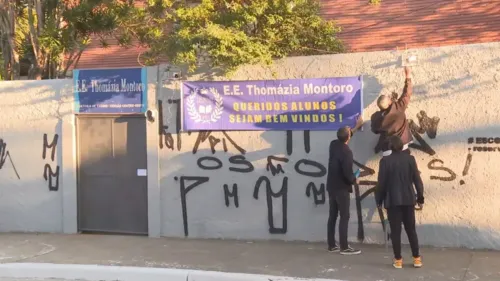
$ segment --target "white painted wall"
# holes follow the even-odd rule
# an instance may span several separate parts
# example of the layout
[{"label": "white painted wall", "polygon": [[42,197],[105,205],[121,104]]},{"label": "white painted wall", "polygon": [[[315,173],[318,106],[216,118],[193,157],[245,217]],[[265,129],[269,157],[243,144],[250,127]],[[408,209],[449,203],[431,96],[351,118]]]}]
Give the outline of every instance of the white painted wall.
[{"label": "white painted wall", "polygon": [[[192,153],[199,133],[176,135],[177,104],[167,101],[179,98],[179,84],[166,81],[155,88],[155,67],[148,70],[149,95],[149,110],[154,108],[155,95],[163,103],[162,120],[168,134],[158,135],[159,122],[148,123],[148,179],[150,236],[184,237],[184,233],[180,186],[181,177],[209,177],[208,181],[190,190],[186,197],[188,237],[203,238],[268,239],[325,241],[328,204],[315,205],[313,198],[306,197],[306,187],[311,181],[317,186],[325,182],[325,177],[316,178],[300,175],[294,167],[302,159],[317,161],[326,167],[328,143],[335,138],[335,132],[311,132],[311,152],[305,153],[303,132],[293,132],[292,155],[287,155],[286,132],[226,132],[245,153],[234,147],[223,133],[217,132],[210,135],[220,140],[213,155],[208,140],[200,142],[197,152]],[[472,152],[472,161],[467,175],[462,175],[471,144],[467,144],[468,137],[500,137],[499,87],[500,71],[500,43],[483,44],[418,50],[420,65],[414,68],[415,93],[407,114],[408,118],[417,121],[417,113],[424,110],[428,116],[440,118],[436,139],[421,135],[437,153],[433,156],[414,150],[425,183],[426,207],[417,216],[420,242],[426,245],[500,249],[500,174],[495,172],[500,152]],[[0,82],[0,137],[5,143],[20,178],[16,174],[8,157],[0,171],[0,231],[76,232],[76,178],[72,89],[71,80]],[[396,90],[400,93],[403,82],[402,70],[399,66],[400,52],[377,52],[289,59],[279,62],[271,69],[247,67],[237,72],[233,79],[273,79],[272,70],[282,79],[364,75],[366,119],[375,111],[374,101],[380,92]],[[288,177],[286,233],[270,234],[265,186],[261,187],[256,200],[253,196],[255,183],[262,176],[269,177],[274,192],[279,192],[283,178]],[[377,138],[369,130],[369,121],[365,131],[355,135],[351,145],[356,160],[377,171],[379,158],[372,152]],[[366,243],[383,243],[383,235],[372,194],[361,202],[361,216]],[[42,173],[47,163],[55,170],[60,165],[59,191],[50,191]],[[229,172],[229,167],[245,167],[228,163],[231,156],[244,156],[255,167],[251,173]],[[203,156],[215,156],[224,164],[221,169],[209,171],[200,169],[196,163]],[[281,164],[285,173],[273,175],[266,168],[268,156],[286,157],[290,162]],[[42,158],[44,133],[48,135],[49,144],[57,133],[59,138],[54,161],[50,160],[50,148],[46,159]],[[225,206],[223,184],[238,184],[239,208],[235,207],[232,197]],[[357,207],[353,194],[351,201],[350,240],[355,241],[358,235]],[[449,172],[429,168],[429,163],[437,158],[457,176],[445,182],[430,177],[449,177]],[[274,198],[272,202],[275,227],[282,228],[282,198]],[[190,80],[209,79],[201,75],[193,75]],[[228,151],[224,152],[221,139],[225,139]],[[362,179],[376,181],[376,174]],[[371,186],[361,186],[360,193],[367,191]],[[486,146],[499,148],[500,144],[490,144]],[[186,187],[194,182],[186,181]]]},{"label": "white painted wall", "polygon": [[[227,141],[228,153],[224,152],[220,142],[216,147],[217,152],[213,155],[207,140],[200,144],[197,153],[192,152],[199,133],[179,135],[183,143],[178,146],[176,131],[176,104],[168,104],[168,99],[179,99],[179,85],[166,81],[158,96],[163,104],[163,121],[168,133],[172,134],[173,148],[169,149],[165,144],[165,135],[160,153],[160,178],[162,209],[162,236],[184,237],[179,177],[209,177],[209,181],[194,188],[187,195],[187,223],[190,238],[206,238],[268,239],[322,241],[326,240],[326,225],[328,213],[328,203],[316,206],[311,198],[306,197],[306,185],[312,181],[318,186],[326,181],[325,177],[313,178],[298,174],[294,168],[298,160],[305,159],[317,161],[326,166],[328,145],[335,136],[335,132],[311,132],[311,152],[305,153],[302,132],[293,132],[293,155],[286,154],[286,132],[228,132],[229,136],[247,152],[243,156],[251,162],[256,169],[250,173],[229,172],[229,157],[242,154]],[[470,146],[466,143],[469,137],[500,137],[500,95],[500,43],[483,44],[418,50],[419,64],[413,71],[415,92],[406,116],[418,123],[417,114],[423,110],[430,117],[440,118],[436,139],[430,139],[425,133],[421,136],[437,153],[433,156],[412,149],[424,179],[426,203],[424,210],[417,215],[420,244],[440,246],[459,246],[500,249],[500,173],[494,172],[500,160],[500,152],[472,152],[472,161],[467,175],[462,174]],[[404,79],[400,61],[401,52],[392,51],[285,59],[270,69],[259,67],[245,67],[231,79],[240,80],[273,79],[272,70],[276,72],[279,79],[329,77],[364,75],[365,121],[375,110],[374,100],[380,92],[401,91]],[[261,187],[257,200],[253,198],[255,184],[260,176],[267,176],[271,181],[274,192],[280,191],[282,179],[288,176],[287,213],[287,229],[285,234],[269,234],[265,188]],[[380,157],[374,154],[373,149],[377,137],[370,132],[368,121],[365,131],[354,136],[351,146],[355,159],[377,171]],[[361,211],[366,243],[383,243],[383,234],[372,194],[361,202]],[[273,176],[266,168],[267,156],[287,157],[290,162],[281,164],[285,172]],[[200,169],[196,163],[202,156],[214,156],[224,163],[221,169],[209,171]],[[235,207],[232,199],[226,208],[223,184],[238,184],[239,208]],[[451,181],[436,180],[432,177],[449,177],[449,172],[429,169],[429,161],[438,159],[457,176]],[[356,205],[353,194],[351,201],[350,240],[356,241],[358,227]],[[272,199],[275,227],[282,227],[282,199]],[[211,135],[221,140],[224,136],[218,132]],[[376,181],[376,174],[362,179]],[[200,74],[188,80],[205,79]],[[368,190],[370,186],[362,186],[360,192]],[[487,146],[500,148],[500,143]]]},{"label": "white painted wall", "polygon": [[[54,80],[50,81],[24,81],[0,82],[0,137],[5,145],[5,161],[0,171],[0,231],[45,232],[63,232],[62,175],[65,169],[61,166],[62,158],[62,131],[63,121],[72,110],[72,100],[71,80]],[[49,164],[53,172],[59,167],[59,191],[49,191],[49,182],[44,179],[45,164]],[[42,156],[44,140],[44,134],[47,134],[48,143],[51,144],[56,133],[59,137],[53,162],[51,158],[51,148],[47,148],[45,160]],[[53,176],[53,185],[55,186],[57,176]]]}]

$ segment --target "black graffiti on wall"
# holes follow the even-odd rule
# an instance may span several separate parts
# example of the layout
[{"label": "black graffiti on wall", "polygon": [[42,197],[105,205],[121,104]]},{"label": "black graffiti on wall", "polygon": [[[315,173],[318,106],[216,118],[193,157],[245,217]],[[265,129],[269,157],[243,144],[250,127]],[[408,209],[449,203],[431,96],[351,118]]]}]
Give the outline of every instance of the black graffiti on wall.
[{"label": "black graffiti on wall", "polygon": [[[359,183],[354,183],[354,191],[356,207],[356,211],[358,226],[358,231],[357,236],[358,240],[363,241],[365,236],[364,233],[364,229],[362,217],[362,201],[369,195],[374,192],[377,184],[377,182],[360,180]],[[375,174],[375,170],[362,164],[354,159],[354,163],[360,170],[360,172],[359,179],[370,176]],[[362,194],[360,192],[360,186],[370,186],[370,188]],[[383,222],[383,212],[380,220]],[[382,227],[385,228],[384,224],[382,224]]]},{"label": "black graffiti on wall", "polygon": [[[188,225],[187,202],[187,194],[196,187],[200,185],[209,181],[209,177],[186,176],[181,176],[180,179],[178,177],[174,177],[174,180],[180,180],[180,186],[181,204],[183,220],[184,233],[187,238],[189,234]],[[186,185],[187,181],[192,182]]]},{"label": "black graffiti on wall", "polygon": [[205,157],[200,157],[197,161],[197,166],[204,170],[216,170],[222,168],[223,164],[222,161],[215,157],[209,156],[203,156]]},{"label": "black graffiti on wall", "polygon": [[428,166],[429,170],[433,170],[442,171],[446,172],[449,175],[443,176],[436,176],[432,175],[431,174],[430,179],[436,180],[447,181],[452,181],[456,179],[456,175],[452,170],[448,168],[443,166],[444,162],[442,160],[438,159],[432,159],[428,164]]},{"label": "black graffiti on wall", "polygon": [[[236,155],[229,157],[229,164],[233,164],[227,169],[232,172],[243,173],[249,173],[254,171],[254,167],[252,163],[246,159],[244,155]],[[218,170],[223,168],[223,164],[221,160],[214,156],[204,156],[197,159],[197,165],[200,169],[205,170]]]},{"label": "black graffiti on wall", "polygon": [[[164,120],[164,108],[162,100],[158,100],[159,124],[158,123],[159,135],[159,148],[161,149],[166,148],[172,150],[177,149],[179,152],[182,148],[182,138],[183,134],[181,134],[181,104],[179,99],[168,99],[169,109],[172,104],[176,106],[175,127],[175,140],[172,133],[168,132],[169,126],[165,125]],[[213,154],[215,154],[217,146],[222,146],[223,151],[228,152],[228,145],[231,145],[243,155],[247,151],[240,146],[224,131],[222,131],[224,138],[218,138],[212,135],[212,131],[199,131],[197,137],[197,138],[193,147],[193,154],[196,154],[201,144],[205,143],[207,140]],[[188,131],[187,135],[191,135],[192,133]]]},{"label": "black graffiti on wall", "polygon": [[430,139],[435,139],[437,135],[437,131],[440,120],[440,118],[436,116],[432,117],[432,118],[428,116],[426,112],[422,110],[417,114],[417,118],[419,123],[419,127],[417,131],[420,135],[426,133]]},{"label": "black graffiti on wall", "polygon": [[[287,155],[289,155],[289,156],[293,154],[293,131],[287,129],[286,134],[286,147]],[[310,140],[310,132],[310,130],[303,131],[303,133],[304,150],[307,154],[309,153],[311,149]]]},{"label": "black graffiti on wall", "polygon": [[[488,136],[490,137],[469,137],[467,140],[467,144],[472,145],[468,148],[468,152],[462,174],[464,176],[468,175],[471,165],[474,151],[475,152],[497,153],[500,152],[500,137],[494,137]],[[465,183],[463,180],[459,180],[461,185]]]},{"label": "black graffiti on wall", "polygon": [[[471,137],[469,138],[468,139],[468,144],[476,144],[476,146],[470,147],[469,146],[469,151],[480,152],[500,152],[500,137]],[[495,145],[493,146],[490,145]]]},{"label": "black graffiti on wall", "polygon": [[221,131],[224,137],[222,138],[218,138],[212,135],[212,131],[200,131],[194,144],[192,154],[196,154],[201,144],[208,140],[212,154],[215,154],[217,145],[222,144],[223,152],[228,152],[228,142],[243,155],[247,151],[237,144],[229,135],[226,131]]},{"label": "black graffiti on wall", "polygon": [[[235,155],[230,157],[229,156],[229,161],[231,164],[240,165],[239,167],[229,167],[229,171],[233,172],[244,173],[249,173],[254,171],[254,167],[252,163],[245,158],[245,156],[241,155]],[[242,168],[241,166],[245,166],[243,167]]]},{"label": "black graffiti on wall", "polygon": [[[283,234],[287,232],[287,211],[288,177],[282,177],[282,188],[275,193],[270,178],[266,176],[261,176],[255,183],[253,196],[257,201],[259,198],[259,190],[263,187],[266,191],[267,212],[268,214],[267,218],[270,234]],[[193,146],[193,154],[197,153],[201,144],[208,143],[210,150],[214,155],[218,147],[227,152],[227,144],[230,144],[242,154],[230,156],[228,160],[230,164],[228,168],[229,172],[244,173],[251,173],[255,169],[253,165],[245,156],[246,151],[237,144],[226,132],[222,132],[223,138],[217,138],[213,136],[211,131],[202,131],[197,134],[196,140]],[[177,177],[174,180],[180,180],[181,203],[182,207],[184,230],[185,235],[188,236],[187,193],[191,191],[192,189],[209,181],[209,177],[183,176]],[[298,174],[315,179],[323,178],[327,172],[326,167],[319,162],[309,159],[300,159],[293,166],[293,171]],[[325,204],[326,198],[326,188],[324,182],[316,183],[312,181],[305,186],[305,192],[307,197],[312,197],[315,205],[321,205]],[[284,165],[290,162],[290,158],[273,155],[269,155],[267,158],[266,170],[273,176],[277,176],[285,173]],[[202,170],[215,171],[224,169],[224,165],[223,161],[215,156],[201,156],[196,161],[197,166]],[[232,189],[230,183],[226,183],[222,185],[225,206],[230,208],[232,200],[235,207],[239,209],[239,196],[238,192],[239,188],[238,184],[232,183]],[[277,226],[274,219],[276,208],[273,204],[273,199],[277,198],[281,199],[281,226]],[[310,133],[304,133],[304,150],[310,150]]]},{"label": "black graffiti on wall", "polygon": [[[55,171],[52,168],[51,163],[45,163],[43,170],[43,177],[45,181],[48,181],[48,187],[49,191],[58,191],[59,187],[59,182],[60,168],[57,164]],[[44,133],[43,138],[42,159],[46,161],[47,154],[47,150],[51,149],[50,150],[50,161],[53,162],[55,161],[55,155],[59,138],[58,134],[55,134],[50,144],[49,145],[48,139],[48,135]]]},{"label": "black graffiti on wall", "polygon": [[[169,127],[164,124],[164,120],[163,101],[158,99],[159,131],[159,146],[161,150],[165,147],[171,150],[174,150],[175,144],[174,138],[170,132],[168,132]],[[180,132],[181,128],[181,106],[180,99],[167,99],[168,104],[176,104],[176,130],[175,128],[177,145],[176,146],[177,150],[180,151],[182,147],[182,140]]]},{"label": "black graffiti on wall", "polygon": [[4,165],[6,162],[7,158],[9,158],[9,160],[14,171],[18,179],[21,179],[19,174],[16,168],[9,151],[7,149],[7,144],[4,140],[0,138],[0,169],[1,171],[4,166]]},{"label": "black graffiti on wall", "polygon": [[[411,132],[414,138],[414,142],[410,144],[410,148],[421,151],[431,156],[435,155],[436,153],[433,148],[429,145],[421,135],[426,133],[432,140],[437,136],[437,132],[439,121],[439,117],[434,117],[430,118],[425,111],[420,111],[417,117],[419,124],[417,124],[411,119],[408,120]],[[378,182],[376,181],[360,180],[363,178],[371,176],[375,174],[375,170],[362,164],[358,161],[354,161],[354,164],[359,167],[361,171],[359,184],[355,184],[354,188],[356,207],[358,226],[358,230],[357,237],[359,241],[364,241],[365,237],[364,231],[364,227],[362,219],[362,201],[375,192]],[[384,225],[385,217],[383,211],[377,208],[378,215],[383,229],[385,232],[385,223]],[[361,194],[360,191],[360,186],[369,187],[366,191]],[[445,167],[438,167],[430,166],[436,170],[444,169],[449,170]],[[440,177],[431,176],[431,179],[443,179]]]},{"label": "black graffiti on wall", "polygon": [[[428,154],[428,155],[433,156],[436,154],[435,150],[425,141],[421,135],[426,134],[431,139],[435,139],[437,135],[437,132],[440,119],[439,117],[429,117],[426,112],[422,110],[417,114],[417,118],[419,123],[418,126],[413,120],[409,120],[410,129],[415,139],[418,143],[410,144],[410,148],[416,149]],[[435,158],[430,160],[427,165],[428,169],[432,171],[443,171],[437,175],[431,175],[430,178],[432,180],[447,181],[454,181],[457,177],[456,173],[452,170],[445,166],[445,162],[439,158]],[[466,182],[461,179],[460,183],[463,184]]]},{"label": "black graffiti on wall", "polygon": [[[159,124],[158,126],[159,132],[159,148],[161,149],[166,148],[174,151],[175,147],[179,152],[182,148],[182,138],[183,134],[181,134],[181,106],[180,99],[168,99],[167,102],[170,108],[172,104],[176,106],[175,127],[175,133],[176,137],[175,140],[172,133],[168,132],[169,127],[164,122],[164,111],[165,111],[162,100],[158,100]],[[212,131],[199,131],[193,148],[193,154],[196,154],[200,146],[207,141],[208,141],[212,154],[215,154],[217,146],[222,146],[223,152],[228,152],[228,146],[231,145],[241,154],[245,154],[246,150],[244,149],[233,140],[226,131],[222,131],[224,138],[218,138],[212,135]],[[187,132],[189,137],[193,132]]]},{"label": "black graffiti on wall", "polygon": [[[256,182],[253,194],[254,199],[258,200],[259,190],[263,183],[265,184],[266,194],[266,198],[268,214],[269,233],[274,234],[285,234],[287,231],[287,224],[288,226],[287,217],[287,211],[288,181],[288,177],[284,177],[283,180],[281,189],[277,192],[274,192],[271,186],[271,183],[268,177],[262,175]],[[273,203],[273,198],[281,198],[282,212],[282,220],[281,227],[276,227],[274,220]]]},{"label": "black graffiti on wall", "polygon": [[[325,176],[327,172],[327,168],[322,164],[316,161],[308,159],[300,159],[295,163],[294,168],[295,172],[301,175],[313,178],[320,178]],[[315,205],[321,205],[325,204],[326,200],[326,191],[325,184],[322,182],[318,184],[311,181],[306,185],[305,192],[306,195],[309,199],[313,194],[313,201]],[[293,153],[294,140],[293,139],[293,131],[289,130],[286,132],[285,143],[286,147],[287,155],[291,156]],[[303,133],[303,137],[304,153],[309,154],[311,150],[311,132],[308,130],[301,132]],[[288,163],[288,158],[282,158],[287,160]],[[320,186],[319,190],[316,186]]]},{"label": "black graffiti on wall", "polygon": [[[287,216],[288,179],[292,172],[312,179],[305,187],[305,196],[312,199],[314,205],[323,205],[326,201],[326,187],[322,179],[327,173],[327,169],[323,164],[311,159],[301,159],[297,161],[278,155],[267,155],[266,169],[271,176],[262,176],[258,179],[254,188],[254,198],[258,200],[260,187],[266,188],[267,218],[270,233],[277,234],[286,234],[288,225]],[[217,137],[212,131],[201,131],[196,133],[196,140],[191,153],[196,154],[204,143],[215,156],[200,156],[196,162],[198,168],[214,172],[223,169],[227,169],[231,172],[242,173],[250,173],[254,171],[254,165],[245,157],[246,151],[231,138],[227,132],[223,132]],[[431,140],[437,136],[439,117],[429,117],[423,110],[417,116],[417,123],[409,119],[411,131],[415,139],[411,147],[433,157],[436,153],[423,137],[425,133]],[[364,179],[375,174],[373,169],[355,161],[356,165],[361,169],[360,182],[354,186],[358,224],[358,240],[364,240],[364,231],[362,217],[362,201],[367,198],[375,191],[378,182]],[[181,196],[185,235],[188,236],[188,224],[186,194],[194,188],[209,181],[209,177],[180,176]],[[456,179],[456,174],[450,169],[444,165],[444,161],[432,158],[427,166],[428,170],[436,171],[430,176],[431,180],[450,181]],[[222,190],[225,206],[239,208],[239,184],[232,182],[223,184]],[[229,152],[228,145],[232,145],[240,154],[229,157],[229,167],[225,168],[224,162],[214,154],[218,151]],[[286,152],[289,157],[298,147],[294,145],[293,134],[298,132],[286,131]],[[307,155],[311,151],[310,131],[303,131],[303,139],[304,151]],[[281,189],[275,193],[276,188],[272,188],[272,177],[277,177],[282,183]],[[282,219],[281,224],[276,223],[274,215],[280,212]],[[273,205],[273,200],[280,199],[282,205],[278,206]],[[385,220],[383,211],[377,210],[382,222]],[[294,168],[287,171],[286,165]],[[186,180],[191,180],[192,184],[187,184]]]},{"label": "black graffiti on wall", "polygon": [[[415,139],[414,143],[409,147],[421,151],[431,156],[437,155],[435,151],[425,140],[421,135],[427,134],[430,139],[436,138],[438,126],[440,119],[437,117],[429,117],[423,110],[417,116],[419,124],[417,125],[413,120],[409,120],[410,129]],[[374,181],[360,180],[359,185],[355,185],[356,208],[358,221],[358,233],[357,237],[359,241],[364,241],[364,230],[362,218],[361,202],[370,195],[375,192],[378,182]],[[427,167],[430,171],[435,171],[438,173],[429,175],[431,180],[436,180],[450,182],[457,179],[457,174],[451,169],[445,166],[444,161],[435,157],[428,162]],[[356,166],[361,168],[360,179],[375,174],[374,170],[354,160]],[[472,159],[472,153],[467,154],[462,176],[468,175]],[[500,142],[500,138],[476,138],[476,143],[491,143]],[[381,222],[385,220],[383,210],[377,209],[379,217]],[[369,188],[364,193],[360,194],[359,189],[360,186],[365,186]],[[474,143],[475,138],[469,138],[469,144]],[[461,186],[466,183],[462,178],[459,182]],[[385,225],[383,222],[382,226],[385,231]]]},{"label": "black graffiti on wall", "polygon": [[58,165],[56,168],[55,173],[52,169],[51,165],[47,163],[44,167],[43,178],[44,176],[45,181],[48,181],[48,185],[49,191],[58,191],[59,185],[59,178],[60,168]]},{"label": "black graffiti on wall", "polygon": [[[187,201],[187,194],[195,188],[209,181],[210,177],[192,176],[181,176],[179,177],[174,177],[175,180],[180,182],[180,189],[182,213],[183,219],[184,233],[186,237],[189,235],[188,224]],[[229,171],[239,173],[249,173],[255,170],[252,163],[246,159],[244,155],[236,155],[229,157],[229,164],[231,164],[228,169]],[[197,166],[203,170],[219,170],[223,168],[223,164],[221,160],[213,156],[204,156],[197,159]],[[231,191],[228,184],[223,184],[224,200],[227,207],[230,205],[230,198],[233,198],[235,207],[238,208],[239,204],[238,188],[237,184],[233,184]]]},{"label": "black graffiti on wall", "polygon": [[229,190],[229,186],[228,184],[224,184],[223,187],[224,192],[225,202],[226,207],[229,207],[230,203],[230,198],[233,198],[234,207],[239,208],[239,207],[238,186],[236,185],[238,184],[234,183],[231,190]]},{"label": "black graffiti on wall", "polygon": [[288,163],[289,161],[289,159],[284,157],[279,157],[271,155],[267,157],[267,159],[266,170],[271,172],[273,176],[274,176],[280,173],[285,173],[281,164],[275,164],[274,161],[284,163]]},{"label": "black graffiti on wall", "polygon": [[418,143],[414,143],[410,144],[411,148],[419,150],[432,156],[436,154],[436,153],[427,142],[423,139],[422,134],[427,134],[430,139],[435,139],[437,135],[437,131],[440,118],[438,117],[434,117],[430,118],[425,111],[421,110],[417,115],[418,125],[411,119],[408,120],[409,124],[410,130],[413,136]]},{"label": "black graffiti on wall", "polygon": [[326,198],[326,190],[324,182],[320,184],[319,190],[314,182],[309,182],[306,187],[306,195],[309,199],[310,198],[312,193],[313,197],[314,203],[316,205],[320,205],[325,204]]}]

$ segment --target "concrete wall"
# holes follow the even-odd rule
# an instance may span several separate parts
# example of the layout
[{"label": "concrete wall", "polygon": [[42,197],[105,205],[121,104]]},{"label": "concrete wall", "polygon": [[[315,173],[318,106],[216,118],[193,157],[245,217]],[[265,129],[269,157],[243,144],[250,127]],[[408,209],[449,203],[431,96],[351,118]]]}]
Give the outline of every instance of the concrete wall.
[{"label": "concrete wall", "polygon": [[[167,70],[154,68],[148,69],[148,110],[158,108],[156,122],[148,122],[148,170],[149,226],[150,236],[325,241],[328,209],[327,195],[321,187],[325,182],[328,143],[335,138],[335,132],[270,131],[264,132],[211,132],[179,133],[179,82],[169,79]],[[421,150],[412,149],[424,178],[426,202],[425,209],[417,214],[420,243],[428,245],[500,249],[500,173],[495,173],[495,166],[500,156],[500,97],[498,93],[500,85],[500,43],[417,50],[420,63],[414,70],[415,94],[406,115],[420,128],[413,133],[421,138]],[[75,143],[72,86],[71,80],[0,82],[0,161],[0,231],[27,231],[75,233],[77,229]],[[255,66],[242,68],[232,79],[273,79],[273,71],[280,79],[364,75],[365,120],[375,111],[374,101],[380,92],[401,91],[403,75],[399,60],[401,52],[375,52],[289,59],[279,62],[270,69]],[[376,182],[379,157],[372,152],[377,138],[371,133],[368,121],[364,131],[356,134],[351,143],[355,158],[368,173],[351,199],[350,241],[361,239],[370,243],[383,243],[383,233],[371,190]],[[192,75],[189,80],[222,79],[216,76],[200,75]],[[218,161],[223,164],[219,169],[207,170],[199,167],[218,165]],[[476,144],[484,140],[477,137],[494,143]],[[57,134],[57,145],[51,146]],[[268,180],[271,188],[265,188]]]},{"label": "concrete wall", "polygon": [[[328,204],[320,187],[326,181],[323,173],[327,163],[328,143],[335,138],[335,132],[247,132],[177,133],[179,85],[165,78],[158,96],[161,106],[163,132],[160,136],[160,178],[162,209],[162,236],[202,238],[271,239],[325,241]],[[424,180],[426,203],[424,210],[417,214],[419,238],[422,244],[440,246],[459,246],[500,249],[500,173],[494,172],[500,157],[500,143],[484,144],[469,144],[467,139],[479,137],[500,137],[499,83],[500,75],[500,43],[417,50],[420,64],[413,69],[415,92],[407,113],[407,118],[413,120],[421,129],[414,132],[424,140],[419,146],[428,146],[425,152],[413,149],[412,153],[416,158]],[[404,79],[400,61],[401,52],[386,52],[362,53],[285,59],[269,69],[260,67],[245,67],[234,76],[234,80],[272,79],[273,70],[279,79],[347,76],[364,75],[365,121],[375,110],[374,100],[380,92],[401,91]],[[354,136],[351,145],[356,160],[374,174],[362,178],[358,194],[352,194],[349,240],[356,241],[359,237],[370,243],[383,243],[383,234],[373,197],[369,192],[376,182],[379,157],[373,151],[376,140],[367,121],[364,131]],[[222,167],[214,170],[201,169],[198,164],[214,166],[216,161],[208,157],[215,157],[222,163]],[[265,181],[255,193],[256,182],[260,179],[269,180],[272,190],[266,191]],[[250,172],[234,171],[234,168],[247,168],[250,161],[254,169]],[[194,75],[189,80],[210,79],[202,75]],[[237,189],[237,197],[226,196],[235,190],[233,186]],[[315,199],[314,188],[320,191]],[[480,147],[481,151],[474,151],[474,147]],[[270,158],[283,158],[280,162]],[[287,186],[281,189],[286,178]],[[280,196],[272,197],[270,191]],[[437,128],[437,136],[431,132]]]},{"label": "concrete wall", "polygon": [[[50,81],[26,81],[0,82],[0,227],[0,231],[49,232],[62,232],[64,213],[63,202],[64,192],[62,188],[63,176],[65,169],[71,169],[70,162],[64,169],[62,165],[63,159],[62,146],[63,140],[63,128],[67,128],[71,119],[72,104],[72,97],[71,80],[54,80]],[[70,129],[68,136],[72,137]],[[68,211],[67,216],[72,214]]]}]

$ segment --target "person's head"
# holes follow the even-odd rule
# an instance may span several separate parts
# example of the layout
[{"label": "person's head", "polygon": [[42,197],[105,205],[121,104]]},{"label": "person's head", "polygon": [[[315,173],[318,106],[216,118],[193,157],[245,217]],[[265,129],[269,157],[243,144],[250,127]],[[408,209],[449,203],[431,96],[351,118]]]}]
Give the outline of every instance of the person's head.
[{"label": "person's head", "polygon": [[338,140],[342,142],[347,144],[349,141],[351,137],[351,129],[347,126],[340,128],[337,132],[337,136]]},{"label": "person's head", "polygon": [[388,109],[392,103],[392,101],[390,97],[386,95],[383,95],[379,97],[377,101],[377,104],[380,110],[383,111]]},{"label": "person's head", "polygon": [[390,146],[392,151],[395,152],[399,152],[403,150],[404,145],[400,137],[396,136],[391,136],[389,140],[390,142]]}]

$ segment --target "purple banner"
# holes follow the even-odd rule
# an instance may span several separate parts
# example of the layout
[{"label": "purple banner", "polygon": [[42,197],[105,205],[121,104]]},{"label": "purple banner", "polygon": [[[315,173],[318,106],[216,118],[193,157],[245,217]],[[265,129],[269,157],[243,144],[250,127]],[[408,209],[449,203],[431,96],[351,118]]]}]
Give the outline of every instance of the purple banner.
[{"label": "purple banner", "polygon": [[362,100],[362,76],[354,77],[280,80],[240,81],[183,81],[182,90],[183,130],[187,131],[206,130],[336,130],[344,126],[354,126],[363,109]]}]

